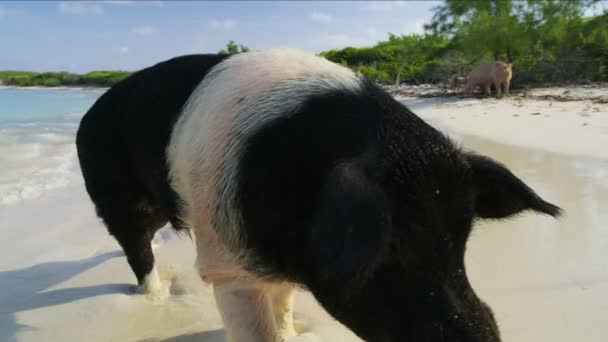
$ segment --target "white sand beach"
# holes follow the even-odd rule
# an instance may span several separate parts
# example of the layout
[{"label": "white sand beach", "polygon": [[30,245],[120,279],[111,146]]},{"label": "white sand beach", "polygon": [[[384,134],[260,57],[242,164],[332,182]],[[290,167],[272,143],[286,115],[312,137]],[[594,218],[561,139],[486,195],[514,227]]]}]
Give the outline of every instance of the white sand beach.
[{"label": "white sand beach", "polygon": [[412,110],[423,118],[445,129],[463,134],[473,135],[505,143],[573,155],[581,155],[598,158],[608,158],[608,150],[600,146],[608,146],[608,88],[584,88],[578,87],[573,89],[561,88],[542,88],[523,93],[505,98],[497,99],[492,97],[483,99],[451,97],[429,99],[423,98],[400,97]]},{"label": "white sand beach", "polygon": [[[483,222],[478,225],[468,245],[467,266],[473,287],[494,310],[505,341],[605,342],[608,330],[608,105],[594,98],[563,101],[513,96],[505,99],[403,98],[404,103],[426,120],[449,133],[465,147],[488,155],[504,163],[546,199],[563,207],[567,214],[559,221],[528,213],[507,222]],[[162,279],[171,284],[171,296],[164,302],[156,303],[132,292],[135,279],[118,245],[95,216],[93,207],[85,191],[73,153],[72,160],[67,164],[69,181],[64,186],[45,191],[41,195],[0,206],[0,287],[0,341],[224,341],[224,333],[210,287],[202,284],[193,268],[194,247],[190,238],[177,236],[169,230],[159,231],[156,255]],[[354,335],[326,314],[308,293],[299,293],[296,302],[296,319],[303,334],[296,341],[359,341]],[[608,89],[602,89],[598,96],[608,98]]]}]

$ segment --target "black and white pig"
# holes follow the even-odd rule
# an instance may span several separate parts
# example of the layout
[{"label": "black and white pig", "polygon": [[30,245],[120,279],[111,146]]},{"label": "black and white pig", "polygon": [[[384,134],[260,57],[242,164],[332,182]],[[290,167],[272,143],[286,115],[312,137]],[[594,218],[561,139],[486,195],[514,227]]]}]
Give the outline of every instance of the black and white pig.
[{"label": "black and white pig", "polygon": [[105,92],[82,119],[76,140],[79,159],[88,192],[108,230],[120,243],[143,291],[157,294],[161,288],[150,243],[155,232],[169,221],[176,230],[193,231],[197,249],[197,268],[202,279],[212,285],[229,341],[266,342],[283,341],[296,334],[291,321],[294,287],[308,289],[330,314],[365,340],[383,342],[409,341],[500,342],[499,331],[490,308],[477,297],[468,280],[464,263],[465,245],[476,219],[502,219],[529,210],[555,216],[562,210],[545,201],[504,166],[486,157],[464,151],[370,81],[321,57],[288,49],[272,49],[228,56],[192,55],[174,58],[137,72]]}]

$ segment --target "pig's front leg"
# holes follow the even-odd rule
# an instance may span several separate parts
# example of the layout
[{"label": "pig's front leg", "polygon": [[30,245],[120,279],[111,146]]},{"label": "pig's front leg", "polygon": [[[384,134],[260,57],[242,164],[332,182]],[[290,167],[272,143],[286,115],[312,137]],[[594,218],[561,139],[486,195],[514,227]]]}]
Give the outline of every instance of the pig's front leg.
[{"label": "pig's front leg", "polygon": [[278,333],[273,310],[273,305],[271,288],[252,281],[235,279],[220,282],[214,284],[214,293],[217,305],[222,317],[227,336],[227,341],[232,342],[281,342],[282,338]]}]

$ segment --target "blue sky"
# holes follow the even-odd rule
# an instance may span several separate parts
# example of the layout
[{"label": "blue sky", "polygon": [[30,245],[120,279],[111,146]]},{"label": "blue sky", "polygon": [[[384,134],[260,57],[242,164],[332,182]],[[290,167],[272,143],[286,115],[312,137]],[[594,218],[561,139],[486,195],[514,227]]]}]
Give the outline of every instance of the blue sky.
[{"label": "blue sky", "polygon": [[259,1],[176,2],[162,1],[55,1],[45,2],[23,1],[0,1],[0,70],[33,70],[37,71],[64,70],[75,72],[84,72],[97,69],[112,69],[135,70],[174,56],[191,53],[217,52],[231,39],[253,48],[288,46],[315,52],[348,46],[366,46],[386,38],[388,31],[397,34],[422,32],[422,24],[428,22],[432,15],[431,8],[440,3],[435,1],[403,1],[381,2],[347,1],[303,1],[299,2]]}]

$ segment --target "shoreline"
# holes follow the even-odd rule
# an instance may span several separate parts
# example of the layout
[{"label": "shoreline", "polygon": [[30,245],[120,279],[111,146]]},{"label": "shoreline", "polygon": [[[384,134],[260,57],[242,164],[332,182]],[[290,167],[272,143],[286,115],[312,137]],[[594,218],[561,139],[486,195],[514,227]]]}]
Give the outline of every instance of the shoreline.
[{"label": "shoreline", "polygon": [[106,90],[111,87],[95,86],[59,86],[55,87],[37,86],[22,86],[4,85],[0,85],[0,89],[12,89],[17,90],[21,89],[28,90]]},{"label": "shoreline", "polygon": [[[564,84],[546,84],[530,85],[515,89],[511,88],[508,98],[517,97],[525,99],[555,101],[561,102],[590,100],[602,104],[608,103],[608,83],[604,82],[598,82],[594,83]],[[380,86],[395,98],[411,97],[422,98],[438,98],[459,99],[463,100],[470,99],[477,99],[481,100],[496,97],[494,92],[489,96],[483,95],[480,90],[471,96],[463,96],[461,89],[455,92],[451,91],[446,84],[423,84],[417,85],[403,84],[398,86]]]},{"label": "shoreline", "polygon": [[[590,85],[542,87],[513,93],[508,96],[498,99],[494,97],[466,97],[444,92],[442,96],[435,96],[440,88],[430,85],[402,85],[398,88],[385,88],[393,97],[411,109],[415,114],[450,135],[450,132],[471,135],[509,145],[521,146],[574,156],[579,156],[602,160],[608,160],[608,150],[600,146],[608,146],[608,82]],[[30,87],[0,86],[0,89],[16,89],[37,90],[44,89],[103,92],[110,88],[91,86]],[[406,96],[402,94],[416,94],[411,96]]]}]

